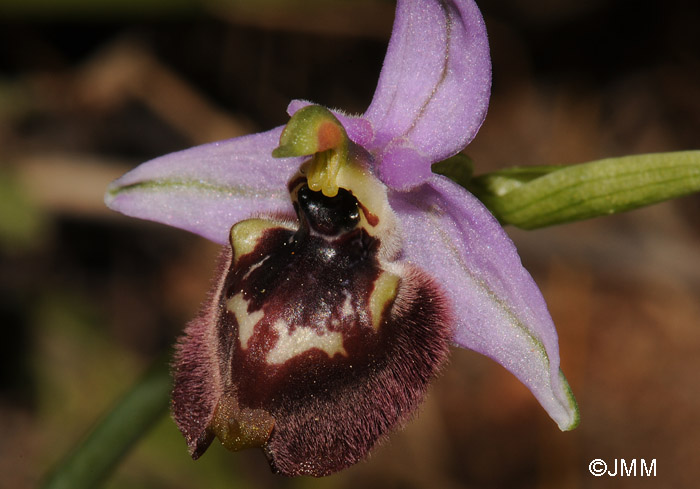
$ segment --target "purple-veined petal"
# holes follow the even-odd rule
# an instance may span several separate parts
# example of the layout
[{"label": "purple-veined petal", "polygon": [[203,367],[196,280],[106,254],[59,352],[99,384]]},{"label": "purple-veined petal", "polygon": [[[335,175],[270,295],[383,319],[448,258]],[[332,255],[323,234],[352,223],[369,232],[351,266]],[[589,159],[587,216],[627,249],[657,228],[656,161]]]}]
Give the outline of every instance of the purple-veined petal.
[{"label": "purple-veined petal", "polygon": [[235,223],[255,215],[294,213],[287,189],[287,183],[302,162],[300,158],[272,158],[271,152],[279,143],[282,126],[269,131],[199,146],[160,157],[144,163],[115,181],[109,186],[105,198],[106,204],[113,209],[130,216],[159,222],[190,231],[218,243],[227,244],[230,227]]},{"label": "purple-veined petal", "polygon": [[441,176],[433,176],[430,180],[410,193],[391,192],[390,202],[404,229],[404,259],[427,271],[443,285],[452,303],[456,321],[454,341],[457,345],[474,350],[494,359],[510,371],[527,386],[562,430],[572,429],[578,424],[578,410],[568,385],[560,370],[557,334],[541,293],[530,275],[523,267],[513,243],[496,220],[476,198],[454,183]]},{"label": "purple-veined petal", "polygon": [[[392,35],[374,98],[364,116],[373,124],[374,140],[368,149],[372,150],[380,164],[378,175],[390,187],[404,190],[430,178],[430,164],[456,154],[471,141],[483,122],[487,109],[491,83],[491,67],[487,35],[483,19],[473,0],[399,0]],[[395,154],[402,147],[413,152],[415,157],[407,159],[403,165],[399,165],[391,158],[382,158],[385,148]],[[407,179],[406,173],[417,175],[411,179]]]},{"label": "purple-veined petal", "polygon": [[[363,147],[369,145],[373,137],[372,126],[368,121],[361,117],[348,115],[341,111],[336,109],[329,109],[342,124],[349,138],[355,143]],[[312,102],[304,100],[295,99],[288,105],[287,112],[290,117],[299,110],[310,105],[316,105]]]}]

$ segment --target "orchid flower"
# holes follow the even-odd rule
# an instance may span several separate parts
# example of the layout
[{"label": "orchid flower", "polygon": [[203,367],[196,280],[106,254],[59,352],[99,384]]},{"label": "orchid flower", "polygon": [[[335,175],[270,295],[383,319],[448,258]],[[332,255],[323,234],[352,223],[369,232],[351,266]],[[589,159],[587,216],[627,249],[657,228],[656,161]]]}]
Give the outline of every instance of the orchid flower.
[{"label": "orchid flower", "polygon": [[364,115],[351,116],[298,100],[289,104],[290,123],[266,132],[199,146],[148,161],[112,183],[105,198],[108,206],[127,215],[153,220],[193,232],[225,246],[211,295],[178,344],[174,368],[173,414],[194,458],[201,456],[216,436],[230,450],[261,446],[275,471],[287,475],[327,475],[359,461],[394,428],[406,421],[419,405],[430,382],[444,365],[450,344],[476,351],[497,361],[523,382],[563,431],[578,424],[577,407],[560,367],[557,335],[541,293],[521,263],[514,246],[498,222],[476,198],[449,179],[431,172],[431,165],[459,153],[475,136],[486,116],[492,73],[484,20],[473,0],[399,0],[393,31],[374,98]]}]

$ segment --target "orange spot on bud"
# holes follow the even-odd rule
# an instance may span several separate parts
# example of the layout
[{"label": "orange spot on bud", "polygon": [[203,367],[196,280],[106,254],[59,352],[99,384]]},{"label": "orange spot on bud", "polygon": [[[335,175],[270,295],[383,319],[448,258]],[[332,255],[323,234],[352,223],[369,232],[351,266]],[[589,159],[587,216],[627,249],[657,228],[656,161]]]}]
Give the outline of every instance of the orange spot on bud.
[{"label": "orange spot on bud", "polygon": [[318,152],[324,151],[341,146],[344,136],[340,126],[338,126],[334,121],[323,121],[319,126],[317,133],[318,145],[317,153]]}]

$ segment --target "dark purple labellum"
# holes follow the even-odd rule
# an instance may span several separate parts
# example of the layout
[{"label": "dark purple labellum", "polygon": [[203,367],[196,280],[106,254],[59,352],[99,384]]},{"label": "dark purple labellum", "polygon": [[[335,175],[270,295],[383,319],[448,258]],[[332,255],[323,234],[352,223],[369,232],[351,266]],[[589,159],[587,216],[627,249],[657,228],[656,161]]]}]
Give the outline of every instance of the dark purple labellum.
[{"label": "dark purple labellum", "polygon": [[351,192],[341,189],[336,197],[327,197],[302,185],[292,192],[299,219],[298,229],[279,221],[247,220],[231,229],[232,250],[224,252],[221,275],[201,316],[189,324],[176,356],[173,413],[195,459],[201,455],[216,436],[230,450],[262,446],[274,471],[287,475],[325,476],[358,462],[393,428],[407,419],[422,399],[428,385],[446,359],[451,336],[450,323],[441,291],[427,275],[407,264],[382,264],[378,257],[381,238],[371,234],[366,213]]}]

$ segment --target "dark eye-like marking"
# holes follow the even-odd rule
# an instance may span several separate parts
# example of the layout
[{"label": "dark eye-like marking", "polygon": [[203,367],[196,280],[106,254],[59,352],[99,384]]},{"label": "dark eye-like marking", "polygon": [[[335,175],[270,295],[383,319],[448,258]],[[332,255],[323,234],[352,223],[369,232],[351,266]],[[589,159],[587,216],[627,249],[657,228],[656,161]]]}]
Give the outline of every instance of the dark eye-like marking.
[{"label": "dark eye-like marking", "polygon": [[231,249],[225,253],[225,262],[211,300],[200,317],[190,324],[177,356],[173,408],[176,421],[186,437],[194,458],[202,454],[216,435],[229,450],[262,446],[274,470],[287,475],[327,475],[361,460],[386,432],[407,418],[421,400],[429,382],[446,358],[451,332],[442,293],[428,276],[409,265],[383,264],[379,257],[381,238],[353,193],[341,188],[333,198],[310,190],[303,181],[292,193],[299,226],[258,218],[236,224],[231,231]]},{"label": "dark eye-like marking", "polygon": [[331,236],[354,229],[360,222],[360,212],[357,199],[348,191],[341,188],[336,196],[328,197],[319,192],[311,191],[307,185],[303,185],[298,191],[297,196],[298,205],[301,212],[300,218],[305,219],[313,230],[321,234]]}]

